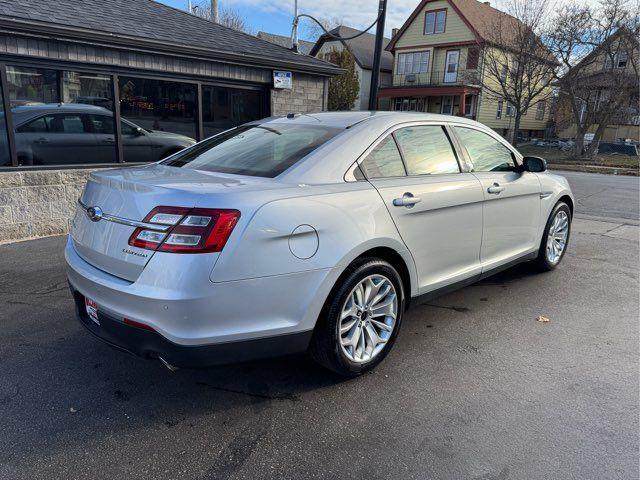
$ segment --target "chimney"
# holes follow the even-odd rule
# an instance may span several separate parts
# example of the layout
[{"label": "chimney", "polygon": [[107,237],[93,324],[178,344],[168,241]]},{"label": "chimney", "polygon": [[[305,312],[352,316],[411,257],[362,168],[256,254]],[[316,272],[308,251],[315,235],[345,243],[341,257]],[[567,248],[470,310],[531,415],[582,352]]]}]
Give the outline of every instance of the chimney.
[{"label": "chimney", "polygon": [[399,29],[397,28],[393,28],[392,31],[392,38],[395,37]]},{"label": "chimney", "polygon": [[483,3],[486,5],[490,6],[490,1],[484,1]]}]

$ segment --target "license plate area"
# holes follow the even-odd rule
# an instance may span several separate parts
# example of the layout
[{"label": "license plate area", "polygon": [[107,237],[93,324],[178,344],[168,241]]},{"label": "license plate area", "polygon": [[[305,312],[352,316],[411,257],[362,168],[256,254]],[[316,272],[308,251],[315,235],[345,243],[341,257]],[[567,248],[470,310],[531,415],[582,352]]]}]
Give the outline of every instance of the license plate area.
[{"label": "license plate area", "polygon": [[97,303],[93,300],[85,297],[85,308],[87,315],[95,324],[99,326],[100,324],[98,317],[98,307]]}]

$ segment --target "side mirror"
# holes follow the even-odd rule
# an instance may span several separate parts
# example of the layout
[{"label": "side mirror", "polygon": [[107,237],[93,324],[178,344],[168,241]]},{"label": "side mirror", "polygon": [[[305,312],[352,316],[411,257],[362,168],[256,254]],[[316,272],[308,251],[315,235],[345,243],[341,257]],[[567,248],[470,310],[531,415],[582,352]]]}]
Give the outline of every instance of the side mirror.
[{"label": "side mirror", "polygon": [[141,136],[145,133],[143,133],[143,129],[141,127],[137,127],[135,130],[135,135],[137,136]]},{"label": "side mirror", "polygon": [[527,156],[523,158],[523,170],[525,171],[538,173],[543,172],[547,170],[547,166],[546,162],[543,158],[539,157],[531,156]]}]

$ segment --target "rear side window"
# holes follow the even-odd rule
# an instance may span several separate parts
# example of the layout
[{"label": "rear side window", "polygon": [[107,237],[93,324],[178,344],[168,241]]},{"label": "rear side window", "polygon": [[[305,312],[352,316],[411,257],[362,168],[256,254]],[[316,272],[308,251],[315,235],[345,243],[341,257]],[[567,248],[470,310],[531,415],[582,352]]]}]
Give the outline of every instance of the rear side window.
[{"label": "rear side window", "polygon": [[366,176],[371,179],[389,177],[405,176],[406,174],[401,157],[393,137],[389,135],[378,144],[367,156],[360,165]]},{"label": "rear side window", "polygon": [[474,167],[474,171],[479,172],[506,171],[512,171],[515,167],[513,155],[511,151],[501,143],[486,133],[473,129],[462,127],[455,127],[456,132],[461,142],[469,155]]},{"label": "rear side window", "polygon": [[460,169],[452,146],[442,126],[431,125],[405,127],[394,132],[404,159],[408,175],[440,174],[459,173]]},{"label": "rear side window", "polygon": [[264,177],[274,177],[280,174],[343,130],[324,126],[268,123],[264,124],[240,127],[213,137],[162,162],[165,165],[181,168],[190,168],[215,172]]}]

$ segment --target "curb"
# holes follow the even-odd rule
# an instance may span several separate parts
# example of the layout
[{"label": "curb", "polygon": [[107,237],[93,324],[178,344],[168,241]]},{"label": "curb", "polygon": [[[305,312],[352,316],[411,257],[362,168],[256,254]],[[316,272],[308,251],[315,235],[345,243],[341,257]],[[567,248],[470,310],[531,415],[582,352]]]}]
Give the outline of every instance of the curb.
[{"label": "curb", "polygon": [[597,173],[615,175],[639,176],[639,170],[637,169],[620,167],[611,167],[592,165],[573,164],[555,163],[549,163],[548,166],[550,169],[557,170],[573,171],[591,173]]}]

